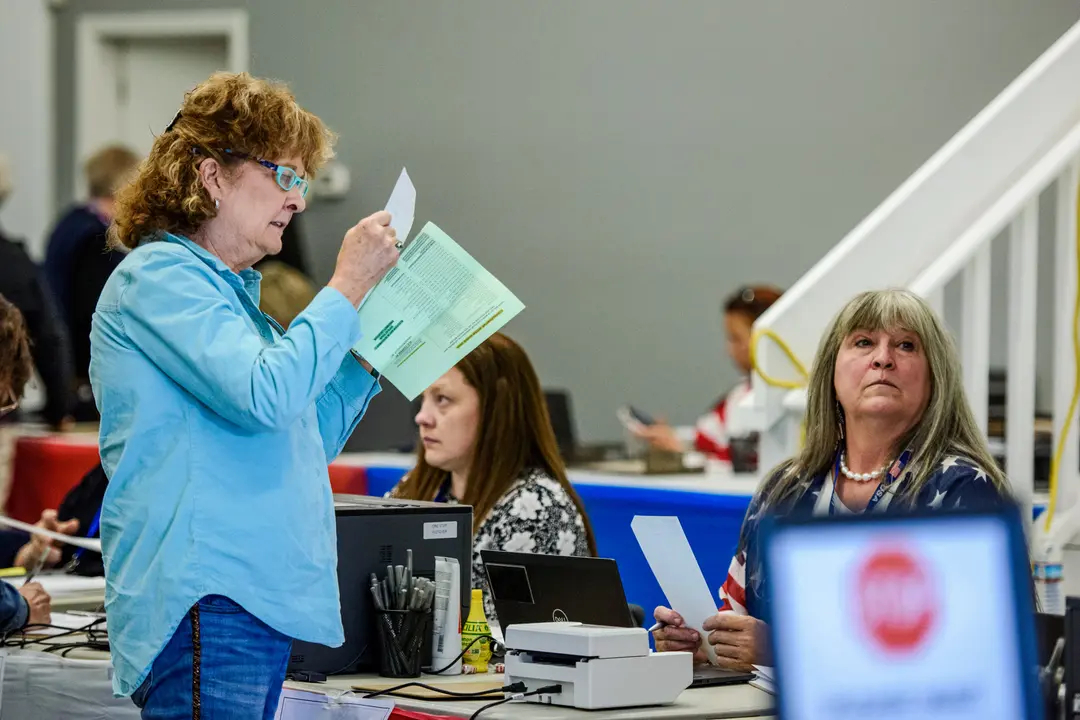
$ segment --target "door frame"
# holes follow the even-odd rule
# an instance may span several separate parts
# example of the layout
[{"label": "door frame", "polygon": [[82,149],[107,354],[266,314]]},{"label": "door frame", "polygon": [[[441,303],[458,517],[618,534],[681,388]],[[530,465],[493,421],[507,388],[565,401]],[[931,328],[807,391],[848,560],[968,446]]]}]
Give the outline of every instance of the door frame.
[{"label": "door frame", "polygon": [[[156,11],[81,14],[76,21],[75,136],[72,175],[78,197],[85,197],[86,186],[81,167],[92,151],[111,139],[111,129],[115,127],[115,107],[108,96],[98,91],[102,82],[109,82],[114,69],[109,62],[111,43],[115,41],[163,38],[209,38],[226,40],[229,72],[243,72],[249,70],[248,12],[242,9],[228,10]],[[167,117],[162,117],[162,130],[172,118],[172,112],[166,111]]]}]

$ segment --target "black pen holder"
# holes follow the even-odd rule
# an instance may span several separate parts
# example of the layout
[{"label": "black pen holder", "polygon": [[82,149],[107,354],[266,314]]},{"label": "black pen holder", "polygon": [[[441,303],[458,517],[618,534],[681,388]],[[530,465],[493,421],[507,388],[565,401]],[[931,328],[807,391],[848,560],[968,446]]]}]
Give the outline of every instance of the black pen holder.
[{"label": "black pen holder", "polygon": [[421,670],[425,640],[431,634],[432,622],[432,611],[430,607],[425,610],[375,610],[376,629],[379,645],[380,676],[395,678],[414,678],[421,676]]}]

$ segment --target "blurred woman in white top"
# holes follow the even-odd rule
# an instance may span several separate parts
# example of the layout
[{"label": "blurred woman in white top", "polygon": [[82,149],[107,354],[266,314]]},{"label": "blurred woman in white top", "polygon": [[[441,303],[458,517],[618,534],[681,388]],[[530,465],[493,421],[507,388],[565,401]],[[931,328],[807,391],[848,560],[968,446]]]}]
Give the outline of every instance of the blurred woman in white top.
[{"label": "blurred woman in white top", "polygon": [[688,447],[671,426],[662,421],[636,428],[635,434],[655,449],[673,452],[698,451],[723,468],[751,472],[757,469],[757,433],[734,435],[728,429],[729,409],[737,404],[750,389],[750,374],[752,370],[750,354],[752,324],[783,294],[780,289],[766,285],[740,287],[726,299],[723,308],[728,355],[740,373],[741,380],[714,404],[711,410],[696,422],[692,449]]}]

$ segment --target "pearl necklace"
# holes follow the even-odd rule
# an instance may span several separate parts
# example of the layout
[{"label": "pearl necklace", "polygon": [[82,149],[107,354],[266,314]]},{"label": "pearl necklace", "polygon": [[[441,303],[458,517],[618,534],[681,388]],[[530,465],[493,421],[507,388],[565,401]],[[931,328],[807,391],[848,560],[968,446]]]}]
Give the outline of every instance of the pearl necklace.
[{"label": "pearl necklace", "polygon": [[860,483],[869,481],[881,475],[889,467],[888,463],[884,466],[874,471],[865,473],[858,473],[852,472],[846,465],[845,460],[845,456],[842,452],[840,460],[840,467],[843,475],[852,480]]}]

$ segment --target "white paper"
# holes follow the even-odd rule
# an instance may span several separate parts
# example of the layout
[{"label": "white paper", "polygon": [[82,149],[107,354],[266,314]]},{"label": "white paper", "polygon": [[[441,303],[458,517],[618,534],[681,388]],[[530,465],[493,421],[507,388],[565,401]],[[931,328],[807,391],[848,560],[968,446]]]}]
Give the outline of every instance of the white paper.
[{"label": "white paper", "polygon": [[653,573],[666,596],[670,607],[684,619],[686,626],[697,630],[700,635],[702,648],[711,664],[718,664],[713,646],[707,642],[708,633],[702,628],[705,620],[717,614],[717,607],[683,530],[678,517],[646,516],[635,516],[632,522],[632,529]]},{"label": "white paper", "polygon": [[755,678],[749,681],[749,685],[756,688],[773,695],[777,694],[774,682],[762,676],[755,676]]},{"label": "white paper", "polygon": [[72,536],[54,532],[5,516],[0,516],[0,525],[11,527],[59,541],[74,546],[100,553],[102,552],[100,539],[95,539]]},{"label": "white paper", "polygon": [[[88,577],[58,573],[41,573],[33,578],[33,582],[39,583],[48,594],[54,597],[79,593],[104,592],[106,583],[104,577]],[[26,577],[15,577],[13,578],[5,578],[2,580],[16,587],[21,587],[25,583]]]},{"label": "white paper", "polygon": [[283,688],[275,720],[387,720],[395,705],[393,701],[381,698],[375,699],[366,699],[347,694],[335,697],[331,697],[326,694],[290,688]]},{"label": "white paper", "polygon": [[403,168],[385,208],[391,215],[391,227],[395,230],[398,241],[406,244],[414,221],[416,198],[416,191],[407,170]]},{"label": "white paper", "polygon": [[754,665],[754,671],[756,675],[763,677],[771,681],[775,680],[775,672],[773,667],[769,666]]}]

